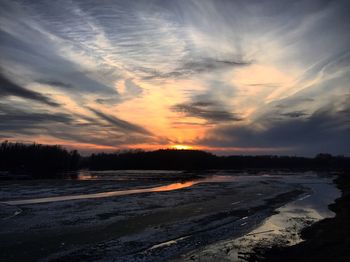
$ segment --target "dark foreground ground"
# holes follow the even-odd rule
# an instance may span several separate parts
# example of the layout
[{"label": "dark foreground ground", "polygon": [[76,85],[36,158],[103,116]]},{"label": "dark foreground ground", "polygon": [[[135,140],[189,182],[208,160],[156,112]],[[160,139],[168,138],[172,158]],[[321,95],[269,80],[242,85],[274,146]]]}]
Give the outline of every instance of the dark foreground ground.
[{"label": "dark foreground ground", "polygon": [[[300,173],[270,170],[252,174],[244,173],[217,172],[200,175],[206,182],[196,183],[197,176],[181,172],[126,172],[89,172],[90,176],[84,175],[78,180],[42,180],[0,181],[0,261],[153,261],[238,261],[234,256],[246,251],[252,261],[260,261],[264,257],[269,261],[348,261],[346,249],[349,245],[349,209],[349,178],[343,175],[336,180],[344,196],[331,207],[337,214],[336,219],[327,219],[308,230],[303,230],[303,236],[308,238],[303,244],[287,249],[277,247],[267,250],[256,248],[247,250],[236,245],[236,240],[263,224],[281,207],[295,200],[299,202],[306,201],[321,192],[327,196],[332,195],[326,189],[332,188],[339,193],[331,201],[338,197],[340,192],[336,190],[329,173],[304,172]],[[111,196],[104,198],[78,199],[59,202],[27,203],[9,203],[10,200],[21,200],[69,195],[91,194],[166,185],[181,185],[193,182],[190,186],[175,190],[148,192],[130,195]],[[283,240],[289,237],[286,230],[282,231]],[[182,181],[188,174],[192,179],[186,182]],[[222,241],[230,243],[220,250]],[[327,208],[330,199],[322,205]],[[328,256],[323,255],[319,252],[326,252]],[[306,253],[301,257],[301,252]],[[241,261],[246,261],[245,256]]]},{"label": "dark foreground ground", "polygon": [[335,203],[330,205],[329,208],[336,213],[336,217],[326,219],[314,224],[310,227],[304,229],[300,234],[305,241],[293,246],[285,247],[280,247],[276,246],[269,249],[262,249],[256,248],[254,254],[250,257],[250,261],[279,262],[279,261],[290,262],[314,262],[328,261],[337,262],[350,261],[350,173],[340,175],[335,181],[338,187],[342,192],[341,198],[337,199]]},{"label": "dark foreground ground", "polygon": [[[223,182],[208,181],[177,190],[158,192],[151,192],[129,195],[44,203],[8,204],[7,200],[29,199],[106,192],[173,184],[165,178],[181,178],[184,173],[174,173],[138,172],[125,175],[126,170],[115,174],[103,173],[103,180],[54,180],[2,181],[0,195],[0,261],[133,261],[169,261],[189,252],[225,239],[236,238],[244,234],[273,214],[274,210],[311,191],[295,180],[309,176],[312,181],[316,178],[314,173],[303,173],[298,176],[279,173],[265,176],[263,174],[249,176],[224,173],[216,178]],[[211,179],[212,175],[203,173],[202,176]],[[161,181],[155,180],[156,176],[163,177]],[[117,177],[123,180],[112,180]]]}]

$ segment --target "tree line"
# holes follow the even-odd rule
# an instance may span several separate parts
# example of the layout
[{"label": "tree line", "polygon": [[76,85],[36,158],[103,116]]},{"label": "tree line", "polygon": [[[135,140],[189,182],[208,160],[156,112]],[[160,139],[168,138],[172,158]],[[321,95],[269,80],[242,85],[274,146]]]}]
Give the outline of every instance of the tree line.
[{"label": "tree line", "polygon": [[13,173],[28,172],[42,176],[52,176],[57,172],[76,170],[83,168],[94,170],[120,170],[124,169],[165,170],[193,170],[216,169],[276,168],[301,169],[350,169],[350,158],[342,156],[333,156],[329,154],[320,154],[313,158],[290,156],[277,156],[273,155],[255,156],[246,156],[242,155],[228,156],[218,156],[208,152],[196,150],[180,150],[170,149],[151,151],[134,150],[130,151],[123,151],[112,153],[104,153],[92,154],[89,156],[82,156],[75,150],[69,151],[58,145],[49,145],[16,143],[5,141],[0,144],[0,171],[9,171]]},{"label": "tree line", "polygon": [[88,168],[95,170],[124,169],[137,169],[160,170],[164,169],[175,170],[193,170],[216,169],[276,168],[301,169],[350,169],[350,158],[342,156],[333,156],[329,154],[319,154],[313,158],[290,156],[262,155],[254,156],[239,155],[229,156],[218,156],[208,152],[196,150],[182,150],[166,149],[147,152],[143,151],[137,151],[117,153],[105,153],[93,154],[87,158]]},{"label": "tree line", "polygon": [[75,150],[69,151],[58,145],[45,145],[33,143],[33,144],[16,143],[5,141],[0,144],[0,171],[10,171],[14,173],[30,172],[39,176],[52,176],[54,173],[64,171],[75,170],[79,168],[81,163],[81,155]]}]

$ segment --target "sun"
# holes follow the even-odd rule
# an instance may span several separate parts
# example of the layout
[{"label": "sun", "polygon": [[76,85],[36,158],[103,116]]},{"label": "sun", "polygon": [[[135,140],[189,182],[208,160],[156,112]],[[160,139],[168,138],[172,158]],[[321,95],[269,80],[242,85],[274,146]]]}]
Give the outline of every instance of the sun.
[{"label": "sun", "polygon": [[171,146],[172,149],[181,150],[187,150],[192,149],[192,147],[187,145],[178,144],[176,145]]}]

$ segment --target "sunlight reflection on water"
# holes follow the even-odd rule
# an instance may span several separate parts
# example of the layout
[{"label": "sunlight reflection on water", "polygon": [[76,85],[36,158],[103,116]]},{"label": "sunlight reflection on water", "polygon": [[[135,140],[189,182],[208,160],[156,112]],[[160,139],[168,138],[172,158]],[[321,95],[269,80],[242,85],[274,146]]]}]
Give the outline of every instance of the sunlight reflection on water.
[{"label": "sunlight reflection on water", "polygon": [[[75,200],[86,199],[101,198],[119,196],[135,194],[144,193],[157,192],[161,192],[177,190],[193,186],[200,183],[219,182],[232,182],[237,180],[234,176],[210,176],[203,179],[197,179],[189,181],[183,182],[179,182],[166,185],[158,186],[154,187],[123,190],[105,192],[97,193],[84,194],[63,196],[45,197],[41,198],[18,200],[14,200],[3,202],[2,203],[10,205],[19,205],[34,204],[54,202],[62,201]],[[84,177],[88,180],[91,178]]]},{"label": "sunlight reflection on water", "polygon": [[148,188],[133,189],[129,190],[124,190],[105,192],[100,193],[84,194],[76,195],[60,196],[40,198],[33,199],[17,200],[2,202],[3,204],[14,205],[18,205],[35,204],[53,202],[73,200],[90,199],[110,197],[127,195],[143,193],[158,192],[162,192],[176,190],[184,188],[189,187],[198,183],[199,182],[191,181],[193,182],[175,183],[167,185]]}]

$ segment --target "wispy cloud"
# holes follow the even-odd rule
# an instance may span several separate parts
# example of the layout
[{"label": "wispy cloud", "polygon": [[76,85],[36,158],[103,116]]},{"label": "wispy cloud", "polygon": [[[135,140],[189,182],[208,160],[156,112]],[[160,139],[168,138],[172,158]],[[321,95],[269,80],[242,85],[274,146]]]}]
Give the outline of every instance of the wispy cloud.
[{"label": "wispy cloud", "polygon": [[182,64],[176,68],[170,71],[166,72],[160,72],[152,70],[146,68],[142,68],[138,69],[143,73],[143,80],[160,79],[169,79],[173,78],[175,79],[182,78],[186,78],[190,77],[197,76],[203,73],[215,73],[215,71],[220,70],[231,69],[237,67],[247,66],[252,63],[249,61],[245,61],[223,60],[214,60],[206,58],[207,59],[203,59],[196,61],[189,61]]},{"label": "wispy cloud", "polygon": [[[0,125],[1,137],[17,137],[47,139],[110,146],[165,143],[173,141],[189,141],[216,146],[235,145],[267,148],[297,145],[296,152],[316,151],[323,149],[326,144],[338,145],[342,152],[346,151],[339,141],[346,138],[348,109],[341,100],[349,94],[350,69],[349,0],[331,1],[316,0],[284,1],[273,0],[261,1],[194,0],[154,1],[121,1],[65,0],[53,2],[18,0],[2,0],[0,12],[0,64],[2,71],[0,90],[1,117],[9,123]],[[313,137],[317,138],[314,144],[308,142]]]},{"label": "wispy cloud", "polygon": [[123,120],[111,115],[109,115],[95,109],[90,108],[91,111],[102,119],[113,125],[118,128],[123,130],[124,131],[137,133],[145,135],[151,135],[151,133],[142,127],[131,123],[127,121]]}]

